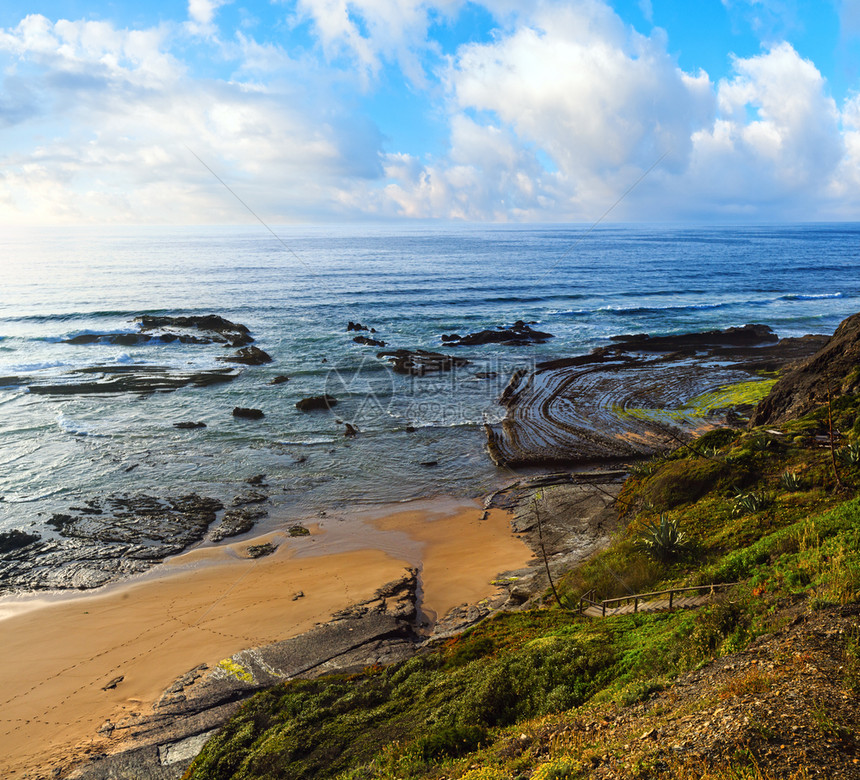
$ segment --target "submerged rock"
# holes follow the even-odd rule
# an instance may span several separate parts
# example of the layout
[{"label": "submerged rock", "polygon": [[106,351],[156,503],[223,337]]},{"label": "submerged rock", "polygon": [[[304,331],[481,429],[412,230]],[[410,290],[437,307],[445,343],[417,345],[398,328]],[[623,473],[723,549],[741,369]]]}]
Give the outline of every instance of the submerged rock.
[{"label": "submerged rock", "polygon": [[186,421],[184,422],[173,423],[173,427],[180,429],[196,429],[203,428],[207,427],[205,422],[200,422]]},{"label": "submerged rock", "polygon": [[289,381],[290,377],[283,375],[278,375],[272,379],[269,383],[271,385],[277,385],[285,383]]}]

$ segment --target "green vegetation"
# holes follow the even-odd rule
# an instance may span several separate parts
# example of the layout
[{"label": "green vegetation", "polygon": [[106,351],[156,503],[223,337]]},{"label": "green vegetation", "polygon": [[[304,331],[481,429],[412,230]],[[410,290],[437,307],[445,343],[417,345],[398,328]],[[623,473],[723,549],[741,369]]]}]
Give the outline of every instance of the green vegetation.
[{"label": "green vegetation", "polygon": [[[716,430],[672,454],[639,466],[626,482],[619,499],[626,525],[609,547],[565,575],[557,585],[564,609],[548,599],[542,609],[498,614],[461,635],[429,647],[407,661],[388,668],[281,685],[251,699],[206,747],[186,775],[193,780],[250,780],[254,778],[464,778],[468,780],[589,778],[597,761],[623,761],[630,746],[569,726],[587,713],[642,706],[680,674],[745,647],[755,638],[783,627],[786,604],[812,610],[860,602],[860,464],[840,457],[837,480],[831,450],[815,439],[828,431],[827,415],[820,410],[774,432]],[[590,591],[604,599],[636,592],[721,582],[739,583],[702,610],[626,615],[597,621],[579,616],[578,598]],[[626,777],[717,778],[769,778],[752,752],[741,752],[719,765],[666,754],[657,775],[654,763],[633,764]],[[766,669],[755,668],[719,691],[720,698],[765,694],[776,682]],[[860,433],[860,396],[834,402],[834,424],[849,435],[848,449]],[[860,691],[860,635],[843,638],[845,686]],[[822,707],[818,728],[827,739],[843,739],[845,728]]]}]

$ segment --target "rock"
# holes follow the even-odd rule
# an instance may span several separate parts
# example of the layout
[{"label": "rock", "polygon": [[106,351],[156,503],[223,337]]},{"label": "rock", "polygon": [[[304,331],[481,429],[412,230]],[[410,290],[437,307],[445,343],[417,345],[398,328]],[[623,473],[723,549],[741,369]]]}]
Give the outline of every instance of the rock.
[{"label": "rock", "polygon": [[116,688],[118,684],[124,680],[124,675],[119,675],[121,676],[116,677],[111,680],[104,686],[102,688],[103,691],[111,690]]},{"label": "rock", "polygon": [[295,525],[290,527],[288,532],[291,537],[297,537],[310,535],[310,531],[302,525]]},{"label": "rock", "polygon": [[255,521],[267,515],[267,511],[263,508],[254,506],[227,510],[218,526],[211,531],[210,538],[212,542],[219,542],[225,538],[237,536],[248,532],[253,528]]},{"label": "rock", "polygon": [[261,419],[265,416],[260,409],[236,407],[232,411],[233,417],[256,420]]},{"label": "rock", "polygon": [[144,315],[134,319],[140,324],[142,332],[167,329],[189,329],[202,332],[213,341],[229,344],[234,347],[241,347],[253,342],[250,332],[246,326],[232,322],[215,314],[197,316],[158,316]]},{"label": "rock", "polygon": [[296,408],[303,411],[326,410],[337,404],[337,399],[332,396],[325,394],[326,395],[304,398],[296,403]]},{"label": "rock", "polygon": [[268,542],[257,545],[252,545],[246,548],[246,552],[249,558],[255,559],[273,554],[277,549],[277,545]]},{"label": "rock", "polygon": [[370,346],[381,347],[385,347],[387,342],[375,339],[364,336],[357,336],[352,339],[356,343]]},{"label": "rock", "polygon": [[[136,365],[126,366],[96,366],[70,371],[71,381],[55,384],[30,384],[28,390],[32,394],[65,395],[115,393],[127,392],[144,394],[173,390],[187,386],[202,387],[232,381],[239,374],[233,369],[217,369],[192,372],[177,372],[167,367]],[[95,377],[91,379],[83,377]]]},{"label": "rock", "polygon": [[259,486],[264,485],[266,476],[265,474],[258,474],[250,477],[246,480],[246,484],[255,486]]},{"label": "rock", "polygon": [[494,330],[486,330],[460,337],[458,334],[442,335],[442,341],[453,346],[471,346],[497,343],[507,346],[518,346],[544,343],[554,336],[553,334],[532,330],[523,320],[519,320],[509,328],[500,327]]},{"label": "rock", "polygon": [[0,533],[0,554],[19,550],[42,539],[39,534],[32,534],[16,529],[11,531]]},{"label": "rock", "polygon": [[260,365],[272,362],[271,356],[263,350],[255,346],[248,346],[238,350],[236,354],[232,356],[223,356],[216,358],[220,361],[248,365]]},{"label": "rock", "polygon": [[177,554],[202,539],[223,505],[217,500],[192,494],[186,496],[162,498],[142,494],[134,496],[113,496],[88,502],[99,506],[87,506],[79,514],[57,513],[48,521],[61,538],[33,541],[23,547],[0,552],[0,592],[9,591],[59,589],[90,589],[123,577],[142,572],[168,556]]},{"label": "rock", "polygon": [[208,427],[205,422],[192,422],[184,422],[174,423],[173,426],[178,429],[196,429]]},{"label": "rock", "polygon": [[304,598],[305,594],[304,595],[303,591],[299,591],[293,595],[292,600],[296,601],[301,598]]},{"label": "rock", "polygon": [[409,425],[405,426],[405,431],[408,433],[414,433],[416,430],[415,426]]},{"label": "rock", "polygon": [[264,502],[268,500],[268,496],[266,494],[255,491],[248,491],[234,497],[232,504],[234,506],[242,506],[250,504],[254,504]]},{"label": "rock", "polygon": [[346,422],[346,428],[344,434],[347,437],[352,437],[358,434],[358,429],[351,424]]},{"label": "rock", "polygon": [[356,322],[349,321],[347,327],[347,332],[354,331],[369,331],[370,329],[360,323]]},{"label": "rock", "polygon": [[420,465],[426,467],[432,467],[438,465],[438,461],[436,460],[430,460],[426,461],[420,462]]},{"label": "rock", "polygon": [[772,388],[768,396],[760,402],[749,422],[750,426],[773,425],[798,417],[826,403],[828,398],[828,385],[832,397],[860,392],[860,312],[844,320],[832,336],[820,350],[783,375]]},{"label": "rock", "polygon": [[665,352],[717,346],[726,346],[739,347],[778,342],[778,337],[769,326],[761,324],[748,324],[742,327],[731,327],[721,331],[717,330],[666,336],[650,336],[646,334],[638,334],[612,337],[620,346],[629,350]]},{"label": "rock", "polygon": [[398,350],[377,353],[378,358],[387,357],[394,371],[398,373],[418,376],[422,376],[428,373],[434,373],[451,370],[456,367],[464,366],[469,364],[468,360],[438,353],[421,350],[398,349]]},{"label": "rock", "polygon": [[279,375],[275,377],[268,383],[271,385],[277,385],[285,383],[291,379],[287,376],[283,375]]}]

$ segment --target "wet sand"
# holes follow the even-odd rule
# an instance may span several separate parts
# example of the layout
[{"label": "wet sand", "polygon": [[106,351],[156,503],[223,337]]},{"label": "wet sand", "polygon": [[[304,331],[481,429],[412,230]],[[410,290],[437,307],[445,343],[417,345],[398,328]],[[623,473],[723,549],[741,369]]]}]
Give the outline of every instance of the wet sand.
[{"label": "wet sand", "polygon": [[0,767],[8,777],[50,777],[53,768],[101,749],[97,731],[104,723],[148,711],[174,679],[203,662],[211,666],[241,650],[298,635],[350,604],[371,598],[378,587],[399,577],[407,566],[420,566],[425,614],[443,614],[460,603],[473,603],[495,592],[491,580],[500,572],[525,565],[532,554],[510,531],[508,514],[496,510],[484,521],[479,503],[440,501],[401,511],[380,513],[343,526],[325,524],[309,537],[292,539],[278,532],[263,538],[281,545],[275,554],[254,561],[241,557],[248,545],[261,539],[195,550],[176,558],[141,579],[94,594],[44,603],[25,603],[20,612],[0,621]]}]

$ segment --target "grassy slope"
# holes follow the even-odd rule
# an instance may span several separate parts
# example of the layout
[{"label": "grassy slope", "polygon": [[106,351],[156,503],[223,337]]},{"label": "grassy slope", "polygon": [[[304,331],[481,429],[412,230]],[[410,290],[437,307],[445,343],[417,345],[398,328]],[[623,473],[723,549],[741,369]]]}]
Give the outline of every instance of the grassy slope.
[{"label": "grassy slope", "polygon": [[[821,411],[784,426],[781,437],[765,431],[713,431],[688,448],[636,468],[619,498],[630,524],[609,548],[566,576],[560,587],[567,606],[575,606],[580,595],[594,588],[603,598],[683,584],[741,581],[723,601],[697,611],[589,620],[549,604],[545,609],[498,615],[461,636],[427,650],[403,664],[350,676],[287,683],[255,697],[208,745],[186,775],[197,780],[260,778],[531,778],[593,777],[595,761],[621,761],[630,748],[605,736],[596,742],[571,726],[610,707],[615,714],[637,706],[684,673],[748,646],[755,637],[781,629],[799,609],[815,612],[860,600],[860,499],[854,498],[860,483],[860,464],[852,462],[849,444],[860,439],[860,397],[839,399],[833,422],[848,434],[837,460],[838,485],[830,451],[814,438],[828,431],[827,415]],[[765,777],[754,754],[738,752],[719,764],[678,760],[655,774],[654,761],[619,773],[631,777]],[[655,562],[638,550],[636,542],[644,524],[664,514],[675,521],[693,544],[685,556],[670,563]],[[856,694],[857,638],[841,637],[846,661],[835,684]],[[534,741],[533,736],[549,729],[553,738]]]}]

